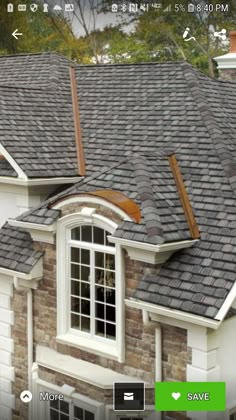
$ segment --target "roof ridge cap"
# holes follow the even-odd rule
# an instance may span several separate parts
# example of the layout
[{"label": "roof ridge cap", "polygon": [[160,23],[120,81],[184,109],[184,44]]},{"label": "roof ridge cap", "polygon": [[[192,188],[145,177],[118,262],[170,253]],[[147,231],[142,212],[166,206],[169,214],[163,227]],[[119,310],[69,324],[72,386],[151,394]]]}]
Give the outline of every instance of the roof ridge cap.
[{"label": "roof ridge cap", "polygon": [[[164,241],[164,234],[161,222],[160,216],[159,216],[155,202],[152,186],[151,179],[149,173],[147,161],[142,155],[142,157],[137,154],[131,159],[134,169],[135,177],[137,185],[138,192],[140,196],[142,212],[143,219],[146,226],[147,236],[150,238],[156,238],[158,244],[162,244]],[[155,218],[152,222],[152,226],[147,225],[150,220],[146,217],[151,213],[155,213]]]}]

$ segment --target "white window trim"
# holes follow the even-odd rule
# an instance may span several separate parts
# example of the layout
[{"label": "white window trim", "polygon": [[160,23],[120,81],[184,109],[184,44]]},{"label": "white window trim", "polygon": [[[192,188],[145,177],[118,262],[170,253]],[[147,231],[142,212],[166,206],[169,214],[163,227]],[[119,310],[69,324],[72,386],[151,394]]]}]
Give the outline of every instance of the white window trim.
[{"label": "white window trim", "polygon": [[124,282],[124,266],[122,250],[120,246],[112,247],[113,253],[115,249],[116,261],[116,269],[115,273],[116,289],[116,341],[108,340],[101,337],[90,337],[87,333],[77,331],[75,335],[69,328],[69,310],[68,299],[65,299],[68,293],[68,263],[69,258],[68,251],[68,237],[69,231],[73,228],[83,224],[95,225],[103,229],[113,233],[117,227],[116,223],[102,216],[95,213],[96,209],[84,208],[81,212],[75,213],[65,216],[58,220],[57,225],[57,335],[56,339],[60,343],[73,346],[82,349],[123,362],[124,360],[124,291],[125,287]]},{"label": "white window trim", "polygon": [[[91,399],[81,394],[74,392],[74,388],[68,387],[66,384],[61,387],[55,385],[38,378],[34,380],[33,401],[34,407],[33,411],[36,416],[37,420],[49,420],[49,402],[39,400],[39,392],[47,392],[57,394],[64,394],[64,401],[77,405],[83,409],[87,410],[91,412],[95,415],[95,420],[99,420],[104,418],[104,404],[100,402]],[[72,392],[66,396],[66,390],[70,388]]]}]

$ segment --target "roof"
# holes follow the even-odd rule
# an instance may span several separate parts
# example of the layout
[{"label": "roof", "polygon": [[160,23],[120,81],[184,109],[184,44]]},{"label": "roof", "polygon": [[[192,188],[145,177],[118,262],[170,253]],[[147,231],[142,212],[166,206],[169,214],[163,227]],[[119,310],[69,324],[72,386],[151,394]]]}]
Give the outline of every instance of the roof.
[{"label": "roof", "polygon": [[15,228],[11,226],[6,222],[0,230],[0,267],[15,271],[24,273],[28,274],[43,254],[42,252],[34,250],[32,240],[30,234],[19,228]]},{"label": "roof", "polygon": [[[84,180],[53,198],[66,197],[73,193],[90,192],[96,189],[107,188],[123,192],[141,206],[142,219],[140,224],[127,222],[117,228],[116,234],[133,240],[148,241],[153,238],[155,243],[175,241],[188,237],[189,233],[176,190],[165,159],[170,148],[176,155],[186,188],[201,235],[200,242],[191,248],[180,251],[161,267],[144,276],[137,289],[134,298],[207,317],[214,318],[235,282],[236,262],[236,198],[235,194],[236,168],[235,120],[236,94],[232,83],[213,80],[195,70],[187,63],[151,63],[149,64],[120,65],[76,66],[78,92],[87,175]],[[59,215],[59,211],[52,208],[52,199],[18,218],[25,221],[43,224],[52,224]],[[144,193],[147,188],[151,198],[146,208]],[[148,226],[151,230],[148,236]]]},{"label": "roof", "polygon": [[116,232],[115,236],[133,240],[156,244],[183,240],[191,237],[184,213],[169,164],[168,159],[168,154],[162,153],[151,155],[143,155],[133,154],[115,164],[108,170],[106,170],[97,175],[81,181],[74,186],[51,198],[37,208],[29,211],[20,216],[16,219],[24,222],[48,225],[54,223],[60,214],[59,210],[53,209],[53,204],[59,200],[77,194],[91,193],[100,190],[107,190],[111,187],[113,191],[118,191],[136,202],[141,210],[142,218],[140,223],[130,222],[125,222],[121,224]]}]

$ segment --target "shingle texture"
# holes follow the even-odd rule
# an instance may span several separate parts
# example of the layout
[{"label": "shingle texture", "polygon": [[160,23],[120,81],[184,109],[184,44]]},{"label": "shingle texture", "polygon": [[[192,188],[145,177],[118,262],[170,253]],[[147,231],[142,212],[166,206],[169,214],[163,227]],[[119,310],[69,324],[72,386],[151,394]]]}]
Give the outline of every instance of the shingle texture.
[{"label": "shingle texture", "polygon": [[[199,73],[186,63],[152,63],[132,65],[76,66],[78,91],[87,174],[84,180],[33,210],[23,215],[18,219],[34,223],[51,224],[59,217],[59,211],[52,209],[53,201],[74,193],[92,192],[98,189],[112,189],[122,192],[139,205],[142,213],[141,223],[125,222],[118,227],[115,235],[123,238],[159,244],[191,238],[167,159],[170,150],[176,154],[185,185],[201,235],[199,242],[191,248],[180,251],[172,256],[170,260],[151,274],[146,274],[140,283],[134,298],[211,318],[215,317],[235,282],[236,262],[235,248],[236,244],[236,148],[235,144],[236,126],[235,120],[236,102],[235,84],[213,80]],[[45,85],[43,71],[32,83]],[[64,118],[60,129],[68,128]],[[53,77],[50,81],[50,89],[56,83]],[[61,84],[66,90],[66,81]],[[28,73],[27,84],[31,80]]]},{"label": "shingle texture", "polygon": [[36,263],[44,253],[35,251],[33,247],[33,243],[30,234],[19,228],[15,228],[5,223],[3,227],[0,230],[0,266],[11,270],[20,272],[25,273],[29,273]]}]

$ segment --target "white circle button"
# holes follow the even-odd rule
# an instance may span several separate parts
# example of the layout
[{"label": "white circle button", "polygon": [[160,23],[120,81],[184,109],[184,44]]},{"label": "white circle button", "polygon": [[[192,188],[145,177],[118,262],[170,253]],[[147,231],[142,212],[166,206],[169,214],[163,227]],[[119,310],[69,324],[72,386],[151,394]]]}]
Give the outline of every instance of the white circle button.
[{"label": "white circle button", "polygon": [[29,403],[32,399],[32,394],[29,390],[25,390],[21,392],[20,397],[21,401],[25,403]]}]

